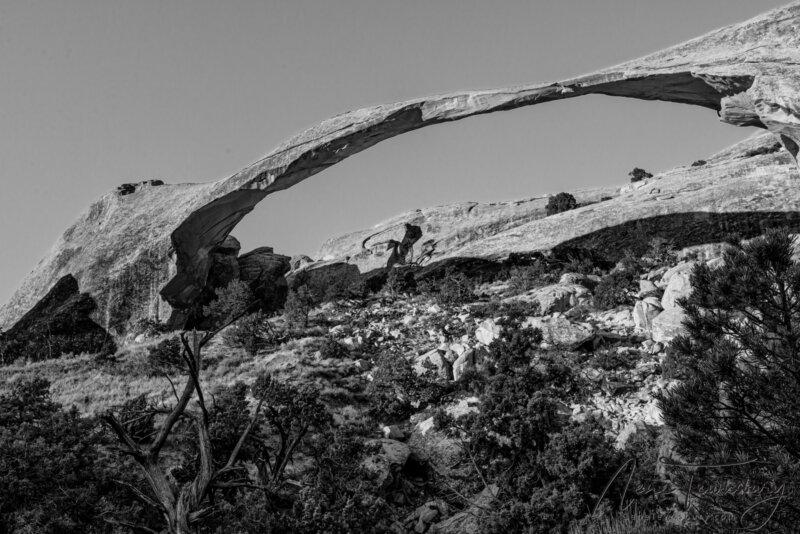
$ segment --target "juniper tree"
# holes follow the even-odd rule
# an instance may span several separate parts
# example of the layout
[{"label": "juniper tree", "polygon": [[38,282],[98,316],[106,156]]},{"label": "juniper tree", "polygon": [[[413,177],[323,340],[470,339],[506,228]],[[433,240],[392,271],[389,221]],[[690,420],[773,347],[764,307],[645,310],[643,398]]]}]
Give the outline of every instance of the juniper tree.
[{"label": "juniper tree", "polygon": [[800,264],[793,257],[793,237],[784,229],[768,231],[762,238],[730,247],[723,255],[724,265],[714,268],[702,263],[695,267],[691,277],[693,293],[679,302],[686,312],[685,334],[673,341],[671,348],[681,383],[659,399],[664,419],[674,433],[676,450],[683,466],[672,466],[672,475],[684,482],[685,502],[695,503],[701,519],[709,520],[708,528],[755,528],[766,522],[768,530],[796,523],[800,518],[795,502],[800,483],[800,347]]}]

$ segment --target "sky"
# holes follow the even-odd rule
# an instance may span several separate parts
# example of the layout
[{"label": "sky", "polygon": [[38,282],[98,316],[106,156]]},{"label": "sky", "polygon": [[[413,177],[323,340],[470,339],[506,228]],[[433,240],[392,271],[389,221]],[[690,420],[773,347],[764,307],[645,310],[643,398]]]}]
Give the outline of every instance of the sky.
[{"label": "sky", "polygon": [[[201,182],[222,179],[261,157],[287,137],[342,111],[430,94],[563,79],[635,58],[786,3],[772,0],[482,0],[233,0],[224,2],[201,0],[21,0],[0,2],[0,301],[4,301],[72,221],[95,199],[121,183],[159,178],[167,182]],[[506,200],[600,185],[621,184],[635,165],[654,172],[689,163],[742,139],[752,132],[720,123],[713,111],[684,105],[590,96],[430,127],[385,141],[283,192],[267,197],[233,232],[246,250],[267,245],[284,254],[314,254],[325,239],[371,225],[407,210],[462,201]]]}]

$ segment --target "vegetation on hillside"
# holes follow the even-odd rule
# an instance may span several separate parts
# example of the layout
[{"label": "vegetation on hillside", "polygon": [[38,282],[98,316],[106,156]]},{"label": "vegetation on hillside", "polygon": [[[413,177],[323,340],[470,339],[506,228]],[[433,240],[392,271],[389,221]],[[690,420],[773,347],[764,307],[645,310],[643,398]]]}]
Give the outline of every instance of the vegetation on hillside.
[{"label": "vegetation on hillside", "polygon": [[[164,395],[132,390],[126,401],[85,415],[57,404],[45,379],[19,379],[0,399],[0,532],[410,532],[657,533],[789,531],[800,519],[793,503],[800,479],[797,354],[800,337],[800,271],[788,232],[775,230],[746,244],[734,241],[714,267],[699,262],[691,275],[693,293],[680,301],[688,317],[684,334],[671,343],[666,360],[645,360],[644,352],[605,334],[573,346],[550,342],[554,332],[529,326],[528,320],[542,314],[542,302],[498,298],[494,290],[513,295],[582,283],[591,287],[591,298],[547,319],[577,322],[631,308],[640,280],[674,265],[677,257],[669,241],[650,240],[611,268],[584,257],[565,260],[540,257],[489,270],[463,264],[437,270],[391,269],[383,287],[368,296],[364,285],[350,282],[325,291],[309,278],[292,286],[282,315],[253,310],[254,295],[237,283],[219,291],[202,312],[213,327],[201,332],[167,333],[152,327],[152,341],[141,354],[121,353],[91,371],[163,382]],[[638,425],[623,442],[603,412],[576,410],[606,389],[616,401],[629,385],[619,381],[645,366],[666,382],[665,372],[681,381],[658,391],[664,426]]]}]

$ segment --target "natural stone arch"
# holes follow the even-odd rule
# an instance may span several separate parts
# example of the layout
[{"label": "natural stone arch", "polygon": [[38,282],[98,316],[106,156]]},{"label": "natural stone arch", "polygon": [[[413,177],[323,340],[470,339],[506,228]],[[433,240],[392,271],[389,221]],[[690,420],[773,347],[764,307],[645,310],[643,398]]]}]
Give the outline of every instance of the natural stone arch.
[{"label": "natural stone arch", "polygon": [[[107,195],[65,233],[54,249],[80,249],[64,262],[51,255],[39,264],[0,313],[0,324],[10,322],[31,306],[58,277],[71,272],[80,281],[82,290],[92,292],[102,304],[109,295],[91,267],[101,260],[99,250],[115,249],[113,240],[123,235],[141,245],[150,244],[161,251],[167,241],[176,255],[176,274],[160,293],[167,302],[176,307],[187,306],[202,289],[208,271],[208,253],[229,234],[238,222],[269,194],[287,188],[383,140],[427,126],[483,114],[591,94],[599,94],[691,104],[715,110],[722,121],[741,126],[758,126],[772,131],[795,158],[800,140],[800,106],[798,99],[800,52],[800,1],[646,57],[569,80],[484,91],[460,92],[365,108],[333,117],[295,136],[262,159],[230,177],[210,184],[184,184],[143,188],[121,198]],[[122,251],[105,272],[108,277],[137,259],[131,251]],[[91,212],[100,210],[105,216],[99,221]],[[147,314],[143,308],[131,316]],[[165,272],[153,273],[161,280]],[[126,214],[135,217],[121,220]]]}]

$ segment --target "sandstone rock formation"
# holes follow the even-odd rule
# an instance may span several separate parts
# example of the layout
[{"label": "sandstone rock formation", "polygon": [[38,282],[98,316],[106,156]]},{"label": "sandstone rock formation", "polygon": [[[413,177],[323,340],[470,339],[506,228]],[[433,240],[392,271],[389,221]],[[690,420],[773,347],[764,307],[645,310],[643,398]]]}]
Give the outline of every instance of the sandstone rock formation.
[{"label": "sandstone rock formation", "polygon": [[[800,46],[800,2],[794,3],[645,57],[562,82],[521,86],[496,90],[459,92],[351,111],[325,121],[297,135],[260,160],[232,176],[214,183],[153,186],[158,182],[145,183],[103,196],[60,238],[49,255],[39,263],[0,312],[0,325],[10,324],[31,307],[58,278],[70,272],[98,302],[97,319],[120,333],[130,321],[144,316],[163,317],[173,307],[187,307],[205,290],[213,249],[224,240],[236,224],[267,195],[289,187],[362,150],[391,137],[423,127],[482,114],[590,94],[599,94],[691,104],[715,110],[723,121],[740,126],[758,126],[769,130],[796,157],[800,140],[800,104],[798,100]],[[508,241],[507,235],[487,250],[464,246],[462,252],[479,256],[500,251]],[[736,166],[745,177],[767,179],[756,166]],[[645,188],[654,199],[671,195]],[[552,225],[560,226],[570,220],[553,216]],[[781,160],[782,176],[788,175],[788,162]]]},{"label": "sandstone rock formation", "polygon": [[373,227],[332,239],[322,246],[318,256],[352,262],[363,271],[379,267],[386,263],[385,253],[379,248],[362,247],[363,240],[370,235],[398,235],[404,221],[412,221],[423,229],[423,236],[415,246],[414,258],[421,258],[422,243],[431,242],[434,252],[426,257],[422,264],[455,257],[506,258],[509,254],[569,247],[593,247],[610,253],[621,252],[645,238],[659,236],[672,238],[680,248],[722,240],[728,233],[739,232],[746,236],[757,235],[765,225],[800,226],[800,195],[797,190],[798,171],[794,160],[786,150],[763,152],[775,144],[772,134],[761,134],[747,139],[708,158],[706,165],[678,167],[636,184],[634,188],[596,190],[576,193],[580,206],[576,209],[546,217],[544,213],[546,198],[494,204],[458,204],[408,212]]},{"label": "sandstone rock formation", "polygon": [[94,353],[109,354],[117,350],[114,341],[106,331],[90,319],[90,315],[97,306],[90,295],[78,292],[78,284],[74,277],[67,275],[60,279],[34,307],[29,311],[8,331],[0,333],[0,363],[8,364],[21,357],[37,360],[57,358],[63,353]]}]

